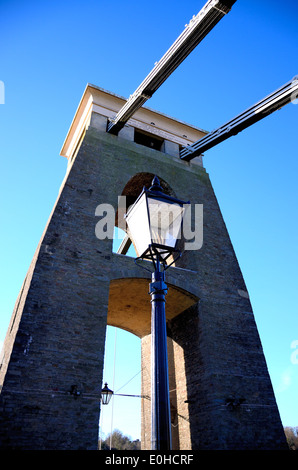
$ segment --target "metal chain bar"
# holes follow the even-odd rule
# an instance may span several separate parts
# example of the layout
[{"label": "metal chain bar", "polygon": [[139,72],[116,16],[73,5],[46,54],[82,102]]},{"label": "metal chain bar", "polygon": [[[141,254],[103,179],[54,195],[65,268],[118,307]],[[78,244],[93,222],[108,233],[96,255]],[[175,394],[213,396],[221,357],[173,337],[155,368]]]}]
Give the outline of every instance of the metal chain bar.
[{"label": "metal chain bar", "polygon": [[161,85],[213,28],[230,10],[236,0],[209,0],[196,16],[194,16],[181,34],[147,76],[135,92],[131,95],[115,117],[111,119],[108,125],[107,131],[113,134],[118,134],[119,131],[132,116],[154,93]]},{"label": "metal chain bar", "polygon": [[264,118],[276,110],[279,109],[297,98],[298,94],[298,78],[297,76],[277,90],[261,100],[260,101],[225,124],[214,130],[193,144],[182,148],[180,152],[180,157],[182,160],[189,161],[199,155],[232,136],[240,132],[246,128]]}]

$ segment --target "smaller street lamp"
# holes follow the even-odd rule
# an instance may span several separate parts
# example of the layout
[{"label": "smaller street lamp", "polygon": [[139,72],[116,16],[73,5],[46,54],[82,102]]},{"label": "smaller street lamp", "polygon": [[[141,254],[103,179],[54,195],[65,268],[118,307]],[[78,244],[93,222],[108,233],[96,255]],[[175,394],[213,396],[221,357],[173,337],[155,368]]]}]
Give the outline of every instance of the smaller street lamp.
[{"label": "smaller street lamp", "polygon": [[106,382],[105,385],[101,392],[102,404],[105,405],[109,404],[110,401],[113,394],[113,391],[108,388],[108,384]]},{"label": "smaller street lamp", "polygon": [[130,397],[135,397],[148,399],[150,398],[146,395],[139,395],[123,394],[119,394],[115,393],[111,390],[108,388],[108,384],[106,382],[105,385],[103,389],[101,391],[102,404],[105,405],[109,404],[109,403],[111,399],[112,395]]},{"label": "smaller street lamp", "polygon": [[[105,385],[102,389],[101,392],[101,400],[103,405],[108,405],[113,395],[131,397],[135,397],[147,399],[149,399],[151,398],[145,395],[135,395],[119,394],[115,393],[111,390],[108,388],[108,384],[106,382]],[[110,438],[110,451],[112,447],[112,433],[111,431]],[[101,434],[100,437],[100,447],[99,447],[101,450]]]},{"label": "smaller street lamp", "polygon": [[152,370],[151,397],[151,449],[156,450],[171,450],[171,429],[168,370],[167,341],[165,306],[165,297],[167,293],[167,288],[164,271],[174,262],[173,257],[174,253],[180,253],[177,247],[177,242],[180,236],[183,217],[188,203],[167,195],[163,192],[159,180],[155,175],[149,190],[144,188],[137,200],[129,209],[125,216],[129,232],[137,253],[137,260],[144,259],[149,260],[153,263],[154,269],[149,289],[152,307],[151,312],[151,366]]}]

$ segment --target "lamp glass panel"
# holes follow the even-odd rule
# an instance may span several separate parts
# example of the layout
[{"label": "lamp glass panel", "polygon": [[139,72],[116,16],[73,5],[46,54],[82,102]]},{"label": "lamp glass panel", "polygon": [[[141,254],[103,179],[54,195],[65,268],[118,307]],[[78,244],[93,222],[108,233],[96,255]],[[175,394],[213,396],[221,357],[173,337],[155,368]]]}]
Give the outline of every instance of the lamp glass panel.
[{"label": "lamp glass panel", "polygon": [[170,203],[164,200],[157,199],[148,197],[148,205],[150,221],[151,237],[153,243],[157,243],[166,246],[174,248],[176,244],[177,240],[180,235],[180,231],[181,227],[184,210],[184,206],[174,203]]},{"label": "lamp glass panel", "polygon": [[111,391],[107,391],[102,393],[102,404],[107,405],[105,404],[109,404],[111,398],[113,393]]},{"label": "lamp glass panel", "polygon": [[129,209],[126,218],[127,225],[136,250],[137,256],[141,256],[149,246],[151,242],[150,236],[150,232],[146,199],[146,195],[144,193],[137,203]]}]

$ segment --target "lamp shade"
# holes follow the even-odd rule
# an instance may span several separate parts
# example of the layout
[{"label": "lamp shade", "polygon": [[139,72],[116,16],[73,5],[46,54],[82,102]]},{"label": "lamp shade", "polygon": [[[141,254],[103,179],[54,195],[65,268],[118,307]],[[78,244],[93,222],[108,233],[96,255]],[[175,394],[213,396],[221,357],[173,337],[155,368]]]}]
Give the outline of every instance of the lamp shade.
[{"label": "lamp shade", "polygon": [[164,194],[157,177],[154,177],[150,190],[144,189],[134,204],[129,209],[125,217],[130,235],[136,250],[138,257],[142,257],[149,247],[153,246],[160,254],[164,258],[170,253],[174,251],[181,232],[182,222],[185,209],[185,205],[190,203],[185,202]]},{"label": "lamp shade", "polygon": [[101,394],[102,404],[105,405],[109,404],[111,398],[113,394],[113,391],[109,389],[107,383],[105,383],[105,385],[101,392]]}]

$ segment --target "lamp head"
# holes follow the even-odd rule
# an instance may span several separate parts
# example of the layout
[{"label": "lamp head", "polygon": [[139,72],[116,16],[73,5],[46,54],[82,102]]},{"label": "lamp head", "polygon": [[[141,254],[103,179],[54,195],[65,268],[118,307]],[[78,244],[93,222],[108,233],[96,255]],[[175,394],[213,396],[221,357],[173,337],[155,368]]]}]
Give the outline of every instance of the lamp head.
[{"label": "lamp head", "polygon": [[142,192],[136,201],[129,209],[125,216],[130,234],[137,253],[138,258],[156,260],[158,257],[164,264],[170,255],[176,251],[177,242],[180,237],[182,222],[187,202],[179,200],[164,193],[157,176],[155,176],[149,189],[144,188]]},{"label": "lamp head", "polygon": [[108,388],[108,384],[106,382],[105,385],[101,392],[101,394],[102,404],[105,405],[109,404],[110,401],[113,394],[113,391]]}]

